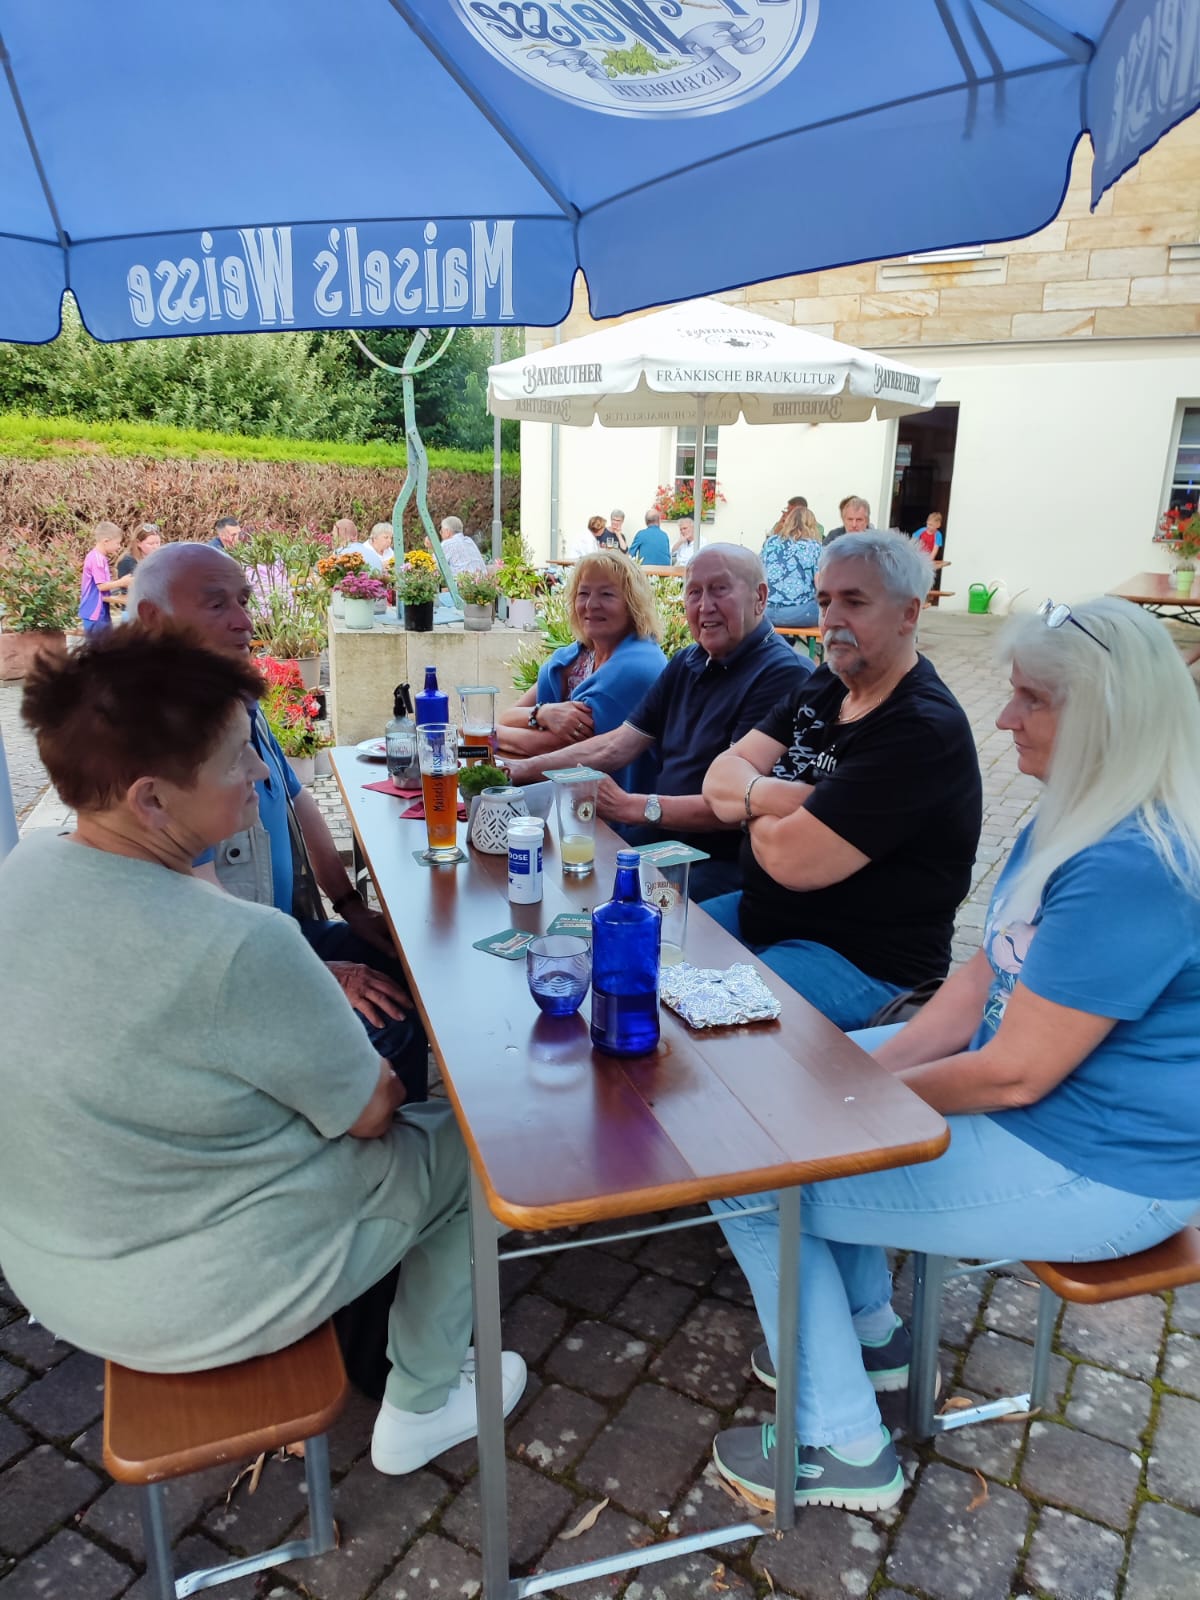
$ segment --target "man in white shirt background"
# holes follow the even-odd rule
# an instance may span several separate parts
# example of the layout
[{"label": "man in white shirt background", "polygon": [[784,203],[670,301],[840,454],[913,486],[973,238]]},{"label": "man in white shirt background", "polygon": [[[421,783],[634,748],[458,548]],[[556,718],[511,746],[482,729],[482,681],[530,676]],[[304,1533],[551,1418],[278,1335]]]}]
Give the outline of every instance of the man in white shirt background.
[{"label": "man in white shirt background", "polygon": [[485,572],[486,563],[475,541],[466,534],[461,519],[453,515],[442,519],[439,535],[443,553],[451,570],[456,576],[471,571]]}]

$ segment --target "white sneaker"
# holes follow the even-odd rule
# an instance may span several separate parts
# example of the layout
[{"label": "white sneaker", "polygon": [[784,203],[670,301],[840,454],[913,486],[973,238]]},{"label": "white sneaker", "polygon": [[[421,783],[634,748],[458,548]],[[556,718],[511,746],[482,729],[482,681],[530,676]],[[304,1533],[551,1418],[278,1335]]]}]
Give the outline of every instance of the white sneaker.
[{"label": "white sneaker", "polygon": [[[404,1412],[384,1400],[374,1426],[371,1450],[372,1465],[383,1474],[400,1475],[412,1472],[441,1453],[477,1434],[478,1424],[475,1389],[476,1371],[474,1346],[468,1349],[458,1383],[442,1407],[428,1413]],[[527,1376],[526,1365],[519,1353],[506,1351],[501,1356],[503,1415],[507,1418],[525,1390]]]}]

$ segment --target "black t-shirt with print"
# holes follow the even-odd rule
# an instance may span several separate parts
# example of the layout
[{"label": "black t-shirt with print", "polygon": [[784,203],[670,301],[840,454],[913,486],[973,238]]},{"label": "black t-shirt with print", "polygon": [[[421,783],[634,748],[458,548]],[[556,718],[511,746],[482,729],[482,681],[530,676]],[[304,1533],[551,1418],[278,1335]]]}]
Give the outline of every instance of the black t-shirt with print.
[{"label": "black t-shirt with print", "polygon": [[840,725],[836,716],[848,690],[827,666],[819,668],[757,727],[785,747],[772,775],[814,786],[804,809],[871,859],[861,871],[824,889],[797,892],[779,886],[759,865],[747,838],[741,855],[744,883],[740,914],[742,936],[752,944],[771,944],[790,939],[812,940],[835,950],[868,975],[907,987],[947,973],[954,913],[967,893],[981,826],[981,780],[973,737],[964,711],[923,656],[885,703],[858,720]]}]

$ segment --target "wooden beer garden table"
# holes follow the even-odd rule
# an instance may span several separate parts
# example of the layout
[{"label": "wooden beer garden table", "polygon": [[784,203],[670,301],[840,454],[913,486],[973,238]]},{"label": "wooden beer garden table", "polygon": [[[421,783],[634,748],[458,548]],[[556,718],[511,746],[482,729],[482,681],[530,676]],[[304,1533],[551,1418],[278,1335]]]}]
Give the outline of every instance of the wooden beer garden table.
[{"label": "wooden beer garden table", "polygon": [[[340,746],[331,759],[354,831],[357,855],[370,871],[471,1156],[471,1196],[484,1600],[509,1600],[762,1532],[750,1521],[523,1580],[509,1576],[505,1453],[500,1384],[499,1237],[504,1228],[538,1231],[639,1216],[728,1196],[780,1191],[780,1360],[777,1397],[778,1457],[786,1491],[777,1495],[776,1527],[791,1527],[800,1183],[934,1159],[949,1143],[944,1120],[849,1040],[694,904],[690,909],[685,955],[693,964],[718,967],[750,962],[783,1005],[773,1023],[697,1032],[664,1007],[657,1054],[622,1060],[592,1051],[588,1031],[588,998],[575,1018],[543,1018],[528,992],[524,959],[508,961],[472,948],[473,942],[512,927],[542,932],[560,912],[587,909],[610,896],[620,838],[598,823],[594,873],[563,881],[554,815],[547,822],[543,901],[537,906],[509,904],[506,861],[468,848],[465,823],[457,826],[462,864],[430,867],[413,859],[426,843],[424,822],[400,820],[404,802],[363,788],[387,772]],[[711,1220],[691,1218],[642,1230],[664,1231]],[[568,1241],[504,1255],[573,1247]]]},{"label": "wooden beer garden table", "polygon": [[1141,572],[1107,592],[1111,595],[1126,599],[1161,617],[1200,626],[1200,594],[1193,592],[1195,585],[1189,591],[1180,591],[1174,588],[1172,575],[1159,572]]}]

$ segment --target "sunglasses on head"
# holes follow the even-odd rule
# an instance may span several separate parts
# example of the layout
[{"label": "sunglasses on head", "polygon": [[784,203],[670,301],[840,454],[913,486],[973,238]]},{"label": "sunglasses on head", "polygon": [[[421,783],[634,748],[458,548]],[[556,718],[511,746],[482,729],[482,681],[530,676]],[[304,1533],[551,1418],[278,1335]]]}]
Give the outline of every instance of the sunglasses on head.
[{"label": "sunglasses on head", "polygon": [[1112,653],[1109,646],[1074,616],[1069,606],[1064,603],[1056,603],[1048,598],[1038,607],[1038,614],[1044,621],[1048,628],[1057,629],[1069,622],[1107,652]]}]

